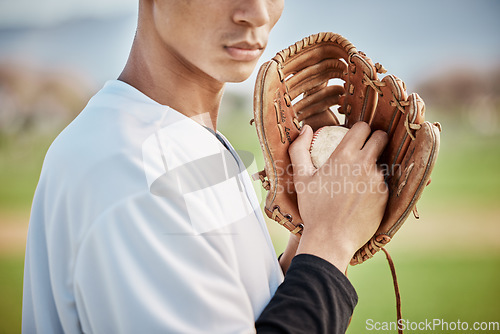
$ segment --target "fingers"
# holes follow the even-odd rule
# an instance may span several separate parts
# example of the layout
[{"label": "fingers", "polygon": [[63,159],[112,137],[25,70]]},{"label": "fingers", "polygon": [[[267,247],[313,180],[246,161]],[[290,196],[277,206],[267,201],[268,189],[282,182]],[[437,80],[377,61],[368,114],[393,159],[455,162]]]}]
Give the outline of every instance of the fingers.
[{"label": "fingers", "polygon": [[364,122],[356,122],[352,127],[346,134],[343,139],[339,145],[339,149],[344,149],[353,151],[356,150],[361,150],[365,144],[365,143],[371,132],[370,126]]},{"label": "fingers", "polygon": [[301,133],[292,143],[289,148],[289,153],[293,168],[294,178],[299,175],[312,175],[315,169],[312,163],[310,155],[310,148],[313,135],[313,132],[310,126],[304,125],[303,131]]},{"label": "fingers", "polygon": [[373,133],[365,144],[362,150],[366,155],[367,158],[376,160],[382,153],[384,149],[388,142],[388,136],[386,132],[378,130]]},{"label": "fingers", "polygon": [[373,132],[370,137],[371,129],[367,123],[361,121],[354,124],[352,128],[347,132],[339,146],[342,146],[342,149],[351,150],[362,150],[365,156],[369,159],[377,159],[382,153],[388,142],[388,136],[386,132],[379,130]]}]

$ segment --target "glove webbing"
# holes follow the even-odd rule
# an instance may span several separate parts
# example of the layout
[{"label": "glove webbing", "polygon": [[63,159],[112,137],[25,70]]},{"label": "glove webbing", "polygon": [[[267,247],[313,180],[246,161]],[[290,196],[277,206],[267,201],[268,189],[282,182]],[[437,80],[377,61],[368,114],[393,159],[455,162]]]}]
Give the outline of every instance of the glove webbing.
[{"label": "glove webbing", "polygon": [[[400,101],[392,92],[393,99],[389,102],[391,106],[395,107],[401,112],[406,115],[406,117],[404,125],[406,129],[408,134],[412,140],[416,139],[412,131],[410,130],[417,130],[421,128],[421,125],[409,122],[409,114],[405,111],[405,107],[408,107],[410,103],[409,101]],[[380,87],[388,86],[385,82],[378,80],[374,80],[369,77],[365,72],[364,74],[364,79],[362,82],[364,85],[369,86],[379,95],[383,95]],[[386,71],[381,64],[377,63],[375,66],[378,73],[385,73]],[[354,90],[354,85],[351,84],[349,88],[351,95]],[[351,107],[349,104],[347,107],[347,115],[351,114],[350,113]],[[406,86],[404,82],[403,83],[404,88],[406,91]]]}]

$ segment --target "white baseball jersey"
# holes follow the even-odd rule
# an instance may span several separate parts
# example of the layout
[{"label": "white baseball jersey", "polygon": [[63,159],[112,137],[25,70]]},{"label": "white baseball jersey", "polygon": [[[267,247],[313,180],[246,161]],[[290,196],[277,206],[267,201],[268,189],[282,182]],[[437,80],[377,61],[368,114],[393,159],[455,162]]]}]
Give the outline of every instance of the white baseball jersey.
[{"label": "white baseball jersey", "polygon": [[157,103],[126,83],[115,80],[106,83],[77,118],[61,133],[48,150],[33,203],[26,252],[23,305],[23,333],[245,333],[254,331],[254,322],[268,302],[283,279],[253,186],[243,163],[226,139],[170,108]]}]

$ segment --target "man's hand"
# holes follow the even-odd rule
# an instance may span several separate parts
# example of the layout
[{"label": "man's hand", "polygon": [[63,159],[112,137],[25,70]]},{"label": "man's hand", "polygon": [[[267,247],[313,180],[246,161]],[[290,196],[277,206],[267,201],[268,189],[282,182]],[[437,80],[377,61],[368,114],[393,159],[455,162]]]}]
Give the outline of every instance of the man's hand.
[{"label": "man's hand", "polygon": [[344,273],[354,253],[370,239],[377,229],[383,217],[388,195],[383,173],[378,169],[376,162],[387,143],[387,134],[382,131],[375,131],[370,137],[370,127],[365,122],[358,122],[350,129],[329,159],[319,170],[312,165],[309,150],[314,131],[306,125],[299,137],[290,145],[289,152],[293,167],[293,180],[297,194],[299,211],[304,223],[304,229],[296,254],[306,253],[318,256],[330,262]]}]

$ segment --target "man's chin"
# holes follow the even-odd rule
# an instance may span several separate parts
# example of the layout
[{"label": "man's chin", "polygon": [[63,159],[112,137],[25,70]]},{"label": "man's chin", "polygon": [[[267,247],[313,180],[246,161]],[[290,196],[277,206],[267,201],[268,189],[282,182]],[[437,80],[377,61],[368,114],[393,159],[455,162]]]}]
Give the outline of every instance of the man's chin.
[{"label": "man's chin", "polygon": [[239,83],[243,82],[249,78],[249,76],[242,79],[238,79],[225,81],[228,83]]},{"label": "man's chin", "polygon": [[240,83],[248,79],[252,74],[257,64],[257,60],[253,62],[244,64],[237,64],[237,66],[231,66],[229,71],[226,71],[223,82],[232,83]]},{"label": "man's chin", "polygon": [[252,67],[252,71],[233,72],[227,79],[226,82],[231,83],[240,83],[246,80],[251,76],[253,69]]}]

